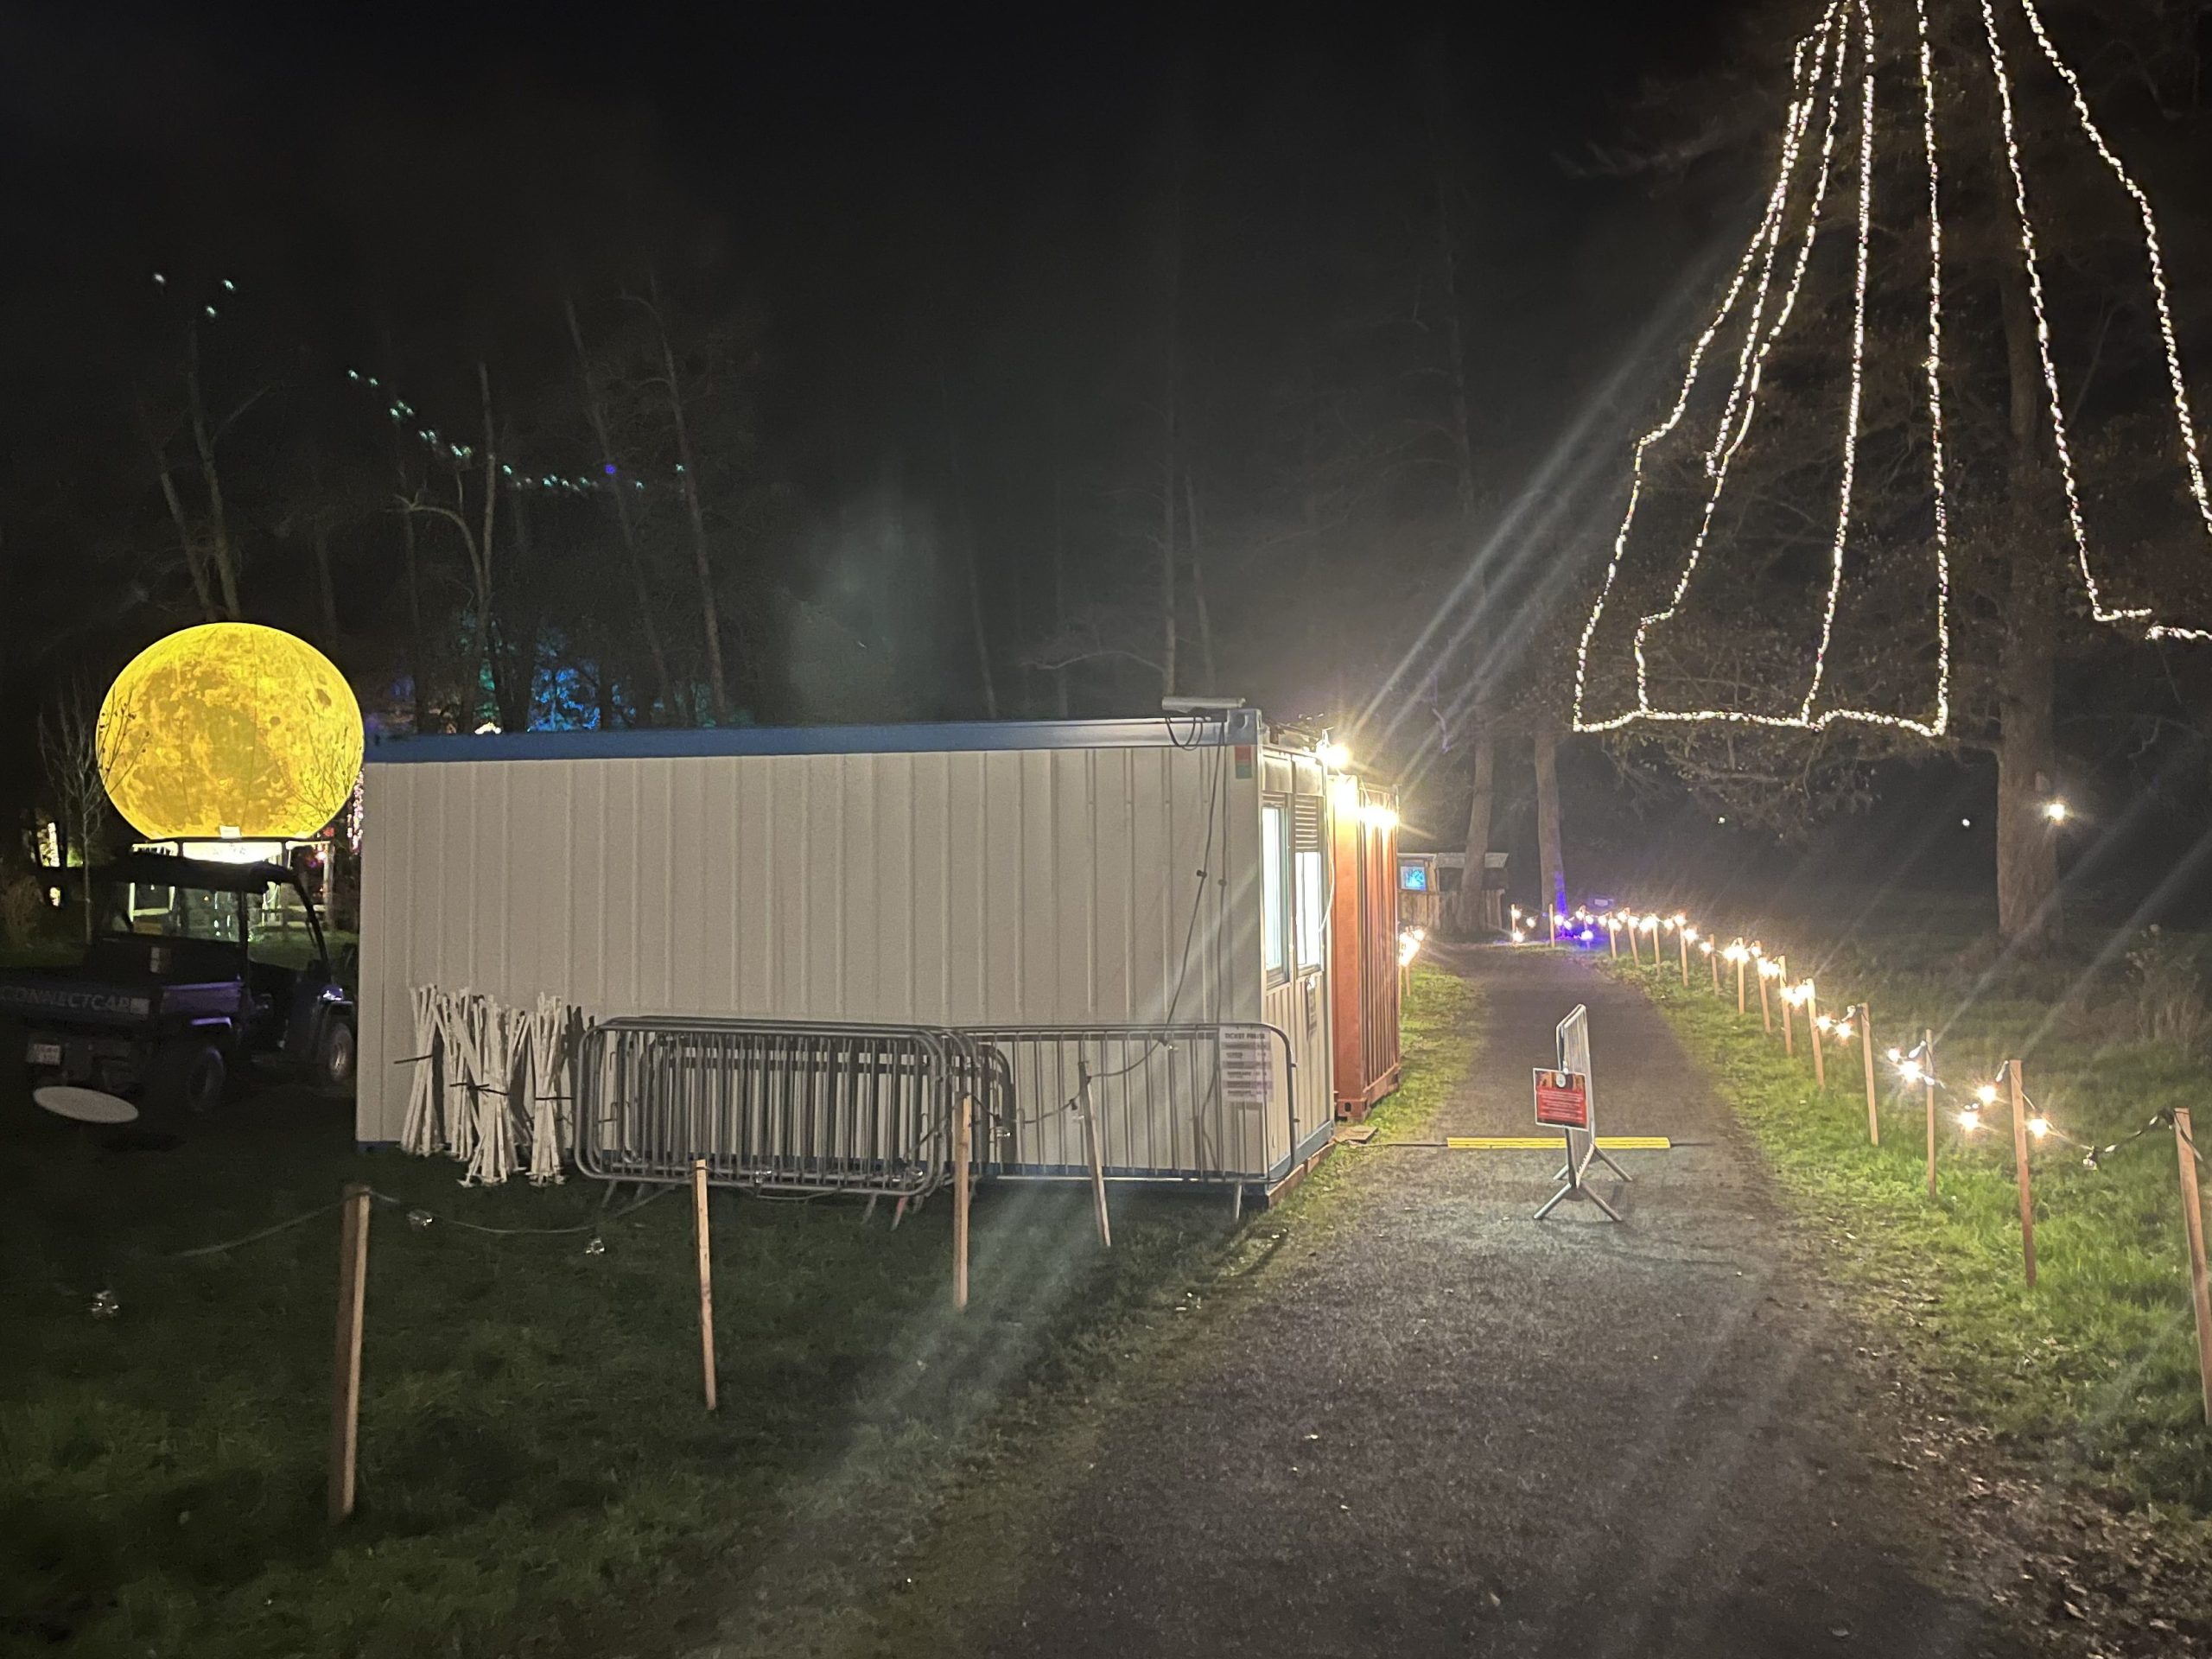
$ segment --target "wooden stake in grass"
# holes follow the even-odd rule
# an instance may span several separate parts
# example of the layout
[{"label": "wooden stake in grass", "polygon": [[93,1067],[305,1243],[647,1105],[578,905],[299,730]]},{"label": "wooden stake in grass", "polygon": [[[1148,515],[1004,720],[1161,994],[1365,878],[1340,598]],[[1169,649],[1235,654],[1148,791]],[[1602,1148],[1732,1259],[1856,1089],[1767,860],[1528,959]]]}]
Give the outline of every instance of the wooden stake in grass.
[{"label": "wooden stake in grass", "polygon": [[1638,944],[1639,928],[1631,925],[1628,930],[1632,963],[1641,966],[1641,959]]},{"label": "wooden stake in grass", "polygon": [[1789,985],[1787,957],[1777,958],[1780,971],[1778,988],[1782,1003],[1782,1018],[1786,1056],[1794,1057],[1793,1020],[1794,988]]},{"label": "wooden stake in grass", "polygon": [[1773,1021],[1768,985],[1770,976],[1765,969],[1765,963],[1762,959],[1758,977],[1762,1011],[1763,1026],[1765,1034],[1771,1035],[1773,1032]]},{"label": "wooden stake in grass", "polygon": [[1735,963],[1736,994],[1738,1016],[1742,1018],[1746,1013],[1745,974],[1745,958],[1739,955]]},{"label": "wooden stake in grass", "polygon": [[1707,954],[1710,968],[1713,992],[1717,996],[1722,995],[1722,989],[1719,969],[1720,956],[1719,950],[1708,950]]},{"label": "wooden stake in grass", "polygon": [[2025,1285],[2031,1290],[2035,1287],[2037,1276],[2030,1156],[2030,1134],[2021,1063],[2016,1059],[2007,1062],[2006,1070],[2010,1085],[2012,1125]]},{"label": "wooden stake in grass", "polygon": [[1932,1029],[1924,1028],[1923,1051],[1926,1131],[1926,1184],[1928,1198],[1932,1201],[1937,1198],[1936,1079]]},{"label": "wooden stake in grass", "polygon": [[1870,1145],[1879,1147],[1879,1127],[1874,1066],[1871,1005],[1863,1001],[1858,1007]]},{"label": "wooden stake in grass", "polygon": [[1676,931],[1680,954],[1681,983],[1686,988],[1688,983],[1688,940],[1687,930],[1679,926]]},{"label": "wooden stake in grass", "polygon": [[334,1524],[348,1519],[355,1507],[358,1461],[358,1438],[371,1188],[354,1182],[345,1186],[341,1204],[341,1234],[329,1457],[328,1520]]},{"label": "wooden stake in grass", "polygon": [[1606,929],[1611,958],[1617,961],[1618,953],[1618,948],[1619,930],[1618,925],[1609,918]]},{"label": "wooden stake in grass", "polygon": [[717,1386],[711,1279],[711,1255],[706,1161],[702,1158],[692,1162],[692,1187],[703,1390],[706,1409],[715,1411],[717,1405]]},{"label": "wooden stake in grass", "polygon": [[963,1094],[958,1103],[953,1144],[954,1184],[953,1236],[954,1275],[953,1298],[956,1311],[964,1311],[969,1300],[969,1255],[970,1210],[970,1180],[972,1100]]},{"label": "wooden stake in grass", "polygon": [[1092,1186],[1096,1224],[1102,1246],[1110,1249],[1112,1243],[1103,1166],[1103,1157],[1087,1062],[1078,1061],[1078,1103]]},{"label": "wooden stake in grass", "polygon": [[1825,1090],[1824,1033],[1820,1027],[1816,989],[1812,981],[1806,982],[1806,1015],[1808,1039],[1812,1051],[1814,1072],[1817,1089]]},{"label": "wooden stake in grass", "polygon": [[2178,1107],[2172,1111],[2180,1167],[2181,1189],[2200,1369],[2204,1417],[2208,1427],[2212,1427],[2212,1285],[2208,1282],[2207,1253],[2190,1111]]}]

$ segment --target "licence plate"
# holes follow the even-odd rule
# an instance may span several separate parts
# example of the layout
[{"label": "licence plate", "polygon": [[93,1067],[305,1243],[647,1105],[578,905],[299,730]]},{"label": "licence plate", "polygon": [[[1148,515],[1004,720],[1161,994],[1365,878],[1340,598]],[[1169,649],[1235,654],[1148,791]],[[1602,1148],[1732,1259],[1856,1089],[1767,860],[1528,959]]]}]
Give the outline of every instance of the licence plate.
[{"label": "licence plate", "polygon": [[60,1043],[33,1042],[28,1045],[26,1058],[28,1064],[34,1065],[59,1065],[62,1063],[63,1051]]}]

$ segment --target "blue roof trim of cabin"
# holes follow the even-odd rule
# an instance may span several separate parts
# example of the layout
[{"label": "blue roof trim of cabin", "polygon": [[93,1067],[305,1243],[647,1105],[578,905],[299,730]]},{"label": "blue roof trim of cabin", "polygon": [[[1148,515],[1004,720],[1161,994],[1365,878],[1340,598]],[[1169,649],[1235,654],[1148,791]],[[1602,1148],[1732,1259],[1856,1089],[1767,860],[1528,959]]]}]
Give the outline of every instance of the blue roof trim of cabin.
[{"label": "blue roof trim of cabin", "polygon": [[973,752],[1217,746],[1261,742],[1260,712],[1247,708],[1217,715],[1080,721],[1040,721],[780,728],[639,728],[614,731],[534,731],[505,734],[386,737],[372,742],[365,757],[369,764]]}]

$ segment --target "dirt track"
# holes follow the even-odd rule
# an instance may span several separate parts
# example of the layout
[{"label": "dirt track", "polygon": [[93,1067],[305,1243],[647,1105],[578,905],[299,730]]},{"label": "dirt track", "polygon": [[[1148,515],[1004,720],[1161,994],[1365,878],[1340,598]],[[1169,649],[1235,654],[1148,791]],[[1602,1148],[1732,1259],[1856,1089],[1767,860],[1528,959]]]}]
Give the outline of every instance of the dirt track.
[{"label": "dirt track", "polygon": [[995,1655],[1388,1655],[1967,1656],[2023,1651],[2010,1633],[1915,1569],[1932,1554],[1911,1501],[1888,1467],[1890,1400],[1850,1363],[1853,1344],[1807,1271],[1755,1152],[1642,997],[1572,959],[1484,950],[1465,958],[1481,994],[1477,1075],[1433,1126],[1434,1134],[1529,1133],[1529,1067],[1550,1061],[1553,1024],[1578,1000],[1590,1004],[1602,1128],[1694,1142],[1668,1154],[1621,1154],[1636,1182],[1608,1192],[1628,1218],[1616,1228],[1584,1204],[1533,1224],[1556,1159],[1546,1153],[1361,1149],[1356,1223],[1289,1247],[1300,1255],[1258,1295],[1222,1313],[1188,1363],[1115,1415],[1093,1468],[1033,1554],[1014,1605],[982,1645]]}]

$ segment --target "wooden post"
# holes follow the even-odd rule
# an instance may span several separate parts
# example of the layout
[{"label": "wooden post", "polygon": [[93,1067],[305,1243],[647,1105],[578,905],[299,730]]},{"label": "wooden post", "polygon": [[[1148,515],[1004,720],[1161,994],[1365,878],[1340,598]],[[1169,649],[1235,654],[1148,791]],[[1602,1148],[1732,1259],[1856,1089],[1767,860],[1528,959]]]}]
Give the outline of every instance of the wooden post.
[{"label": "wooden post", "polygon": [[706,1409],[713,1412],[717,1407],[717,1384],[711,1281],[711,1257],[706,1161],[702,1158],[692,1161],[692,1187],[703,1390]]},{"label": "wooden post", "polygon": [[354,1510],[357,1488],[359,1426],[371,1189],[362,1183],[346,1184],[342,1195],[340,1250],[329,1455],[328,1520],[334,1524],[346,1520]]},{"label": "wooden post", "polygon": [[2033,1290],[2037,1278],[2030,1156],[2030,1138],[2026,1117],[2028,1107],[2023,1081],[2021,1063],[2016,1058],[2009,1062],[2006,1068],[2010,1088],[2024,1276],[2027,1287]]},{"label": "wooden post", "polygon": [[1769,989],[1770,975],[1764,969],[1764,960],[1761,959],[1757,976],[1762,1008],[1763,1025],[1765,1034],[1771,1035],[1773,1031],[1773,1022]]},{"label": "wooden post", "polygon": [[1102,1246],[1110,1249],[1112,1243],[1103,1167],[1103,1150],[1093,1102],[1087,1062],[1078,1061],[1079,1091],[1078,1100],[1084,1135],[1086,1156],[1090,1172],[1096,1223]]},{"label": "wooden post", "polygon": [[1789,984],[1787,957],[1777,958],[1780,972],[1777,978],[1777,990],[1782,1004],[1782,1020],[1784,1039],[1785,1055],[1794,1057],[1792,987]]},{"label": "wooden post", "polygon": [[1707,953],[1713,994],[1718,996],[1723,994],[1719,969],[1720,954],[1717,949]]},{"label": "wooden post", "polygon": [[1873,1055],[1873,1042],[1870,1005],[1863,1001],[1858,1007],[1870,1145],[1879,1147],[1879,1128]]},{"label": "wooden post", "polygon": [[964,1311],[969,1300],[969,1254],[971,1195],[970,1182],[972,1100],[963,1094],[958,1103],[953,1144],[954,1181],[953,1210],[953,1246],[954,1263],[953,1297],[956,1311]]},{"label": "wooden post", "polygon": [[1820,1027],[1818,1015],[1817,992],[1812,982],[1808,981],[1807,986],[1806,1014],[1808,1039],[1813,1056],[1813,1066],[1817,1090],[1825,1090],[1824,1035]]},{"label": "wooden post", "polygon": [[1926,1184],[1928,1198],[1932,1201],[1937,1197],[1936,1082],[1932,1030],[1924,1028],[1923,1048],[1926,1135]]},{"label": "wooden post", "polygon": [[1618,960],[1618,928],[1617,925],[1608,925],[1606,931],[1608,935],[1610,957],[1614,960]]},{"label": "wooden post", "polygon": [[2207,1253],[2190,1111],[2178,1107],[2172,1111],[2180,1167],[2180,1178],[2205,1421],[2212,1427],[2212,1288],[2208,1286]]},{"label": "wooden post", "polygon": [[1685,931],[1678,926],[1677,931],[1681,972],[1681,982],[1685,988],[1688,983],[1688,940]]},{"label": "wooden post", "polygon": [[1641,966],[1641,961],[1638,943],[1639,928],[1632,925],[1627,930],[1630,941],[1632,963]]},{"label": "wooden post", "polygon": [[1742,1017],[1746,1014],[1745,976],[1745,959],[1739,955],[1735,963],[1736,992],[1738,1016]]}]

